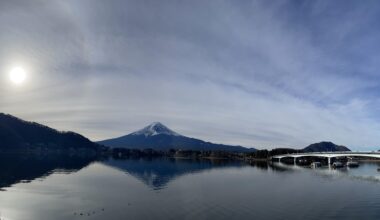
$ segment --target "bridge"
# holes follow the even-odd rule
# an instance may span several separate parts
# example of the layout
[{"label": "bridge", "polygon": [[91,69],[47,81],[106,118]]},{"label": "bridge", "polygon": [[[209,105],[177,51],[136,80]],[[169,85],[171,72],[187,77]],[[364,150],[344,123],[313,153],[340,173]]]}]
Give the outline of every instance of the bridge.
[{"label": "bridge", "polygon": [[331,158],[350,157],[359,157],[376,158],[380,158],[380,152],[359,152],[343,151],[345,152],[338,151],[340,152],[319,152],[301,153],[285,154],[272,156],[271,159],[278,159],[280,163],[282,158],[292,158],[294,159],[294,163],[296,163],[297,158],[306,157],[314,157],[327,158],[328,160],[328,164],[331,164]]}]

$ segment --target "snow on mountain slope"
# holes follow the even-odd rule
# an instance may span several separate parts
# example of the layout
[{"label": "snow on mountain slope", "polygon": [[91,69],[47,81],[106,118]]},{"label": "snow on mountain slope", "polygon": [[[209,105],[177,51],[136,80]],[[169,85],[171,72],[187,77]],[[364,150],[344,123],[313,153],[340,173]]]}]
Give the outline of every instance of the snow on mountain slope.
[{"label": "snow on mountain slope", "polygon": [[142,129],[131,134],[132,135],[143,135],[147,137],[148,136],[153,136],[161,134],[163,134],[175,136],[183,136],[171,130],[160,122],[155,122]]}]

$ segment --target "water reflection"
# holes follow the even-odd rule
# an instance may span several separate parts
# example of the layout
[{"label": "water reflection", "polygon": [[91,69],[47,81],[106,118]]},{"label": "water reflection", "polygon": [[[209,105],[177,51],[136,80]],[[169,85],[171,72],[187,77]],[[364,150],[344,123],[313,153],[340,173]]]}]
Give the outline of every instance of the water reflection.
[{"label": "water reflection", "polygon": [[[326,168],[316,169],[305,167],[260,161],[249,164],[241,162],[221,160],[195,160],[164,158],[137,158],[124,160],[72,157],[62,155],[38,156],[20,156],[14,157],[1,155],[0,162],[1,187],[8,190],[0,193],[0,205],[1,219],[37,219],[41,220],[90,219],[96,220],[107,219],[209,219],[309,219],[313,220],[324,219],[379,219],[380,197],[378,182],[368,180],[364,177],[378,178],[377,163],[361,163],[358,169],[349,169],[331,170]],[[14,184],[26,181],[31,181],[29,184]],[[40,178],[44,181],[32,181]]]},{"label": "water reflection", "polygon": [[[121,160],[104,158],[101,160],[95,157],[72,156],[66,155],[35,155],[31,154],[19,155],[0,155],[0,190],[18,183],[27,183],[37,179],[42,179],[53,173],[71,173],[76,172],[96,161],[101,161],[101,163],[129,174],[138,179],[150,187],[155,190],[164,188],[169,182],[180,176],[193,173],[201,172],[214,169],[245,166],[245,163],[237,161],[219,160],[197,159],[160,158],[152,158],[146,157],[125,159]],[[266,166],[263,162],[260,166],[264,167]]]},{"label": "water reflection", "polygon": [[239,161],[200,159],[162,158],[151,158],[147,157],[123,159],[114,159],[90,157],[62,155],[6,155],[0,155],[0,191],[4,189],[20,182],[26,183],[41,178],[43,179],[53,173],[71,173],[76,172],[96,161],[108,166],[126,173],[138,179],[151,188],[155,190],[159,190],[165,188],[169,182],[186,175],[191,174],[210,171],[216,169],[249,167],[264,171],[281,172],[310,171],[323,178],[349,177],[350,178],[380,182],[380,178],[377,171],[378,163],[363,163],[360,168],[346,168],[337,170],[333,169],[323,168],[314,170],[309,167],[293,165],[289,165],[282,163],[275,163],[264,161],[258,161],[247,163]]},{"label": "water reflection", "polygon": [[236,167],[241,167],[247,165],[240,161],[219,160],[199,159],[166,158],[144,158],[133,158],[122,160],[113,159],[104,161],[102,163],[109,166],[123,171],[135,177],[153,189],[158,190],[166,187],[169,182],[177,178],[177,177],[193,173],[201,172],[213,169]]},{"label": "water reflection", "polygon": [[375,161],[369,162],[371,161],[361,162],[359,167],[350,168],[350,167],[335,168],[326,166],[319,168],[312,168],[309,166],[297,166],[299,165],[280,163],[276,162],[272,163],[267,163],[273,168],[289,172],[295,172],[293,171],[303,172],[301,171],[307,172],[311,172],[318,177],[326,179],[331,180],[339,178],[347,178],[355,180],[359,180],[375,182],[380,182],[380,174],[378,170],[380,163]]},{"label": "water reflection", "polygon": [[230,168],[237,168],[247,166],[265,171],[280,172],[311,171],[324,178],[333,177],[343,177],[347,176],[352,178],[380,182],[377,170],[377,163],[365,163],[358,169],[340,169],[338,170],[325,168],[313,170],[308,167],[303,166],[289,165],[282,163],[273,163],[265,161],[256,161],[248,164],[240,161],[197,159],[163,158],[151,158],[147,157],[123,159],[113,159],[90,157],[62,155],[6,155],[0,155],[0,190],[21,182],[26,183],[39,178],[44,178],[53,173],[71,173],[76,172],[96,161],[108,166],[124,172],[138,179],[151,188],[157,190],[165,188],[169,182],[174,180],[179,177],[190,174],[209,171],[213,169]]},{"label": "water reflection", "polygon": [[292,170],[288,165],[284,164],[274,163],[267,161],[254,161],[247,163],[252,167],[254,167],[258,169],[263,170],[281,172],[292,171]]},{"label": "water reflection", "polygon": [[0,157],[0,165],[1,169],[0,174],[0,189],[3,190],[5,188],[21,182],[26,183],[39,178],[43,178],[55,172],[59,172],[68,173],[75,172],[87,166],[96,159],[93,157],[74,156],[64,155],[34,155],[26,154],[22,155],[2,154]]}]

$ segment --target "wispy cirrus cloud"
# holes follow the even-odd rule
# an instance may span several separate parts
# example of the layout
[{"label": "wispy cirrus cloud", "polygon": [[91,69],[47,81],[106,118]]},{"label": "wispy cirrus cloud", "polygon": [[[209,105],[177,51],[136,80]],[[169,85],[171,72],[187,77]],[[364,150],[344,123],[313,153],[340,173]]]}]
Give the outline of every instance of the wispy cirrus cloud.
[{"label": "wispy cirrus cloud", "polygon": [[[379,108],[379,46],[377,42],[380,32],[378,26],[380,6],[376,1],[367,1],[364,5],[354,1],[315,1],[309,2],[287,1],[159,1],[66,1],[62,2],[42,1],[32,4],[22,0],[0,3],[0,28],[8,34],[0,36],[2,75],[0,82],[0,110],[31,120],[35,120],[60,129],[78,131],[95,140],[121,135],[135,130],[153,121],[161,121],[180,133],[216,142],[268,148],[284,146],[299,147],[321,140],[329,140],[358,149],[379,146],[379,118],[376,113]],[[16,62],[22,62],[30,72],[30,79],[24,88],[13,88],[6,80],[7,69]]]}]

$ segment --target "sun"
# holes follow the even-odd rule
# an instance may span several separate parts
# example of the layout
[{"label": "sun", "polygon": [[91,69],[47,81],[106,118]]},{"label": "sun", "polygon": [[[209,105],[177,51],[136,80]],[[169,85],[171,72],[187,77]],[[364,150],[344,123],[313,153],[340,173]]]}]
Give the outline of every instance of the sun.
[{"label": "sun", "polygon": [[26,74],[25,70],[21,67],[16,67],[12,68],[9,75],[10,77],[11,82],[18,85],[23,83],[24,82],[26,78]]}]

